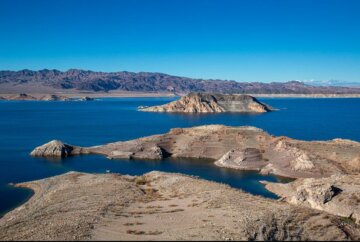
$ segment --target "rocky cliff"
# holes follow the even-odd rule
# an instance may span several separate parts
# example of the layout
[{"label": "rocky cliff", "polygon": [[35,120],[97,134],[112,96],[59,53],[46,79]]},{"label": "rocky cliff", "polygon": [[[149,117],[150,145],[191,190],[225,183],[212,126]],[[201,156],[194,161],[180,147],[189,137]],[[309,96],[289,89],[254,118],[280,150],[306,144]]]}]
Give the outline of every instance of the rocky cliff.
[{"label": "rocky cliff", "polygon": [[206,113],[229,112],[253,112],[258,113],[267,112],[271,110],[272,108],[266,104],[262,103],[252,96],[246,95],[215,94],[201,93],[191,93],[187,95],[182,97],[178,100],[164,105],[151,107],[140,108],[141,111],[156,112],[173,112],[196,113]]}]

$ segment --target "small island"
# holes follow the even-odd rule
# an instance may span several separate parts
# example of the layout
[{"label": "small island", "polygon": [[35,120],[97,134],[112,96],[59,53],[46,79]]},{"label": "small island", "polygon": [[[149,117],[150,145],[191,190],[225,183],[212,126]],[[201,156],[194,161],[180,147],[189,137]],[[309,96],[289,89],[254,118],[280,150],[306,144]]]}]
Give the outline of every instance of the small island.
[{"label": "small island", "polygon": [[182,97],[178,100],[169,103],[164,105],[149,107],[139,107],[139,111],[156,112],[168,112],[191,113],[214,113],[229,112],[252,113],[262,113],[271,111],[273,108],[261,102],[254,97],[249,95],[225,94],[194,93],[191,93],[187,95]]}]

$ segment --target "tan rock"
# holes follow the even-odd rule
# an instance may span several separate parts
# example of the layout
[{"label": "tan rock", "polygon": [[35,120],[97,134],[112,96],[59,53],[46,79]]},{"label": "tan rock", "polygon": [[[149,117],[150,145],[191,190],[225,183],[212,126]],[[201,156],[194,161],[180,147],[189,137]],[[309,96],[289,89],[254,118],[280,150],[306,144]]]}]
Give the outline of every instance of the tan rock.
[{"label": "tan rock", "polygon": [[56,140],[54,140],[36,148],[31,152],[31,156],[42,157],[66,157],[71,155],[74,148],[71,145],[65,144],[63,142]]},{"label": "tan rock", "polygon": [[284,137],[277,137],[270,135],[262,130],[254,127],[231,127],[220,125],[208,125],[190,128],[173,129],[166,133],[123,142],[118,142],[97,146],[83,148],[72,146],[74,150],[70,154],[97,154],[104,155],[110,158],[129,159],[162,159],[166,157],[201,158],[214,160],[220,166],[246,170],[260,170],[264,173],[270,173],[282,176],[295,178],[326,177],[335,174],[354,174],[359,172],[356,168],[360,151],[360,143],[356,142],[310,141],[302,141]]},{"label": "tan rock", "polygon": [[150,107],[139,107],[139,110],[143,111],[156,112],[173,112],[196,113],[208,113],[231,112],[250,112],[261,113],[270,111],[272,108],[267,105],[262,103],[252,96],[246,95],[215,94],[197,93],[191,93],[187,95],[182,97],[178,100],[165,105]]},{"label": "tan rock", "polygon": [[360,174],[355,175],[335,175],[325,178],[317,178],[297,179],[296,181],[286,184],[266,183],[266,188],[280,196],[286,201],[292,204],[308,207],[328,212],[335,215],[353,219],[358,223],[360,223]]},{"label": "tan rock", "polygon": [[68,97],[62,96],[52,94],[48,94],[42,97],[38,99],[40,100],[45,101],[66,101],[71,100]]},{"label": "tan rock", "polygon": [[265,166],[267,164],[266,163],[263,159],[260,150],[259,150],[255,148],[245,148],[247,149],[239,150],[240,149],[235,150],[231,150],[225,154],[218,160],[215,163],[216,165],[224,167],[229,167],[237,169],[255,170],[259,170],[259,167]]}]

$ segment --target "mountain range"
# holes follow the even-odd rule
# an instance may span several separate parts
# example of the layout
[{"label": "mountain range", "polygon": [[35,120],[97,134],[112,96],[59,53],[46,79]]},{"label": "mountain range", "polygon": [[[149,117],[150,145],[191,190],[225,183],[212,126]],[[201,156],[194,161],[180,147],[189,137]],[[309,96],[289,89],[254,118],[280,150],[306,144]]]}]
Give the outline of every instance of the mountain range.
[{"label": "mountain range", "polygon": [[51,70],[46,69],[37,71],[28,70],[14,71],[0,71],[0,93],[12,93],[37,92],[48,93],[58,91],[66,92],[73,91],[105,92],[114,91],[145,92],[150,92],[182,94],[193,92],[228,93],[251,94],[360,94],[360,88],[350,87],[328,86],[318,86],[306,84],[298,81],[264,83],[258,82],[239,82],[231,80],[205,79],[197,79],[170,75],[161,73],[145,72],[129,72],[125,71],[117,72],[98,72],[85,70],[73,69],[67,71]]}]

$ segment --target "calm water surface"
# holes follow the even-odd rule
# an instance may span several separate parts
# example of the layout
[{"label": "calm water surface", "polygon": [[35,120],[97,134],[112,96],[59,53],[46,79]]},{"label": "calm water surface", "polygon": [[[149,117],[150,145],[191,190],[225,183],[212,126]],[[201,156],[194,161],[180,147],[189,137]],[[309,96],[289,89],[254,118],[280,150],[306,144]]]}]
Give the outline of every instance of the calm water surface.
[{"label": "calm water surface", "polygon": [[149,135],[163,133],[174,127],[188,127],[207,124],[222,124],[235,126],[248,125],[259,127],[274,135],[283,135],[306,140],[326,140],[340,137],[360,141],[360,99],[261,99],[265,102],[279,109],[279,111],[256,115],[244,114],[218,114],[194,115],[138,112],[137,107],[141,105],[159,105],[175,99],[173,98],[108,98],[90,102],[64,102],[0,101],[0,215],[22,203],[31,196],[32,192],[26,189],[14,188],[7,184],[34,180],[56,175],[72,170],[86,172],[103,173],[107,170],[124,174],[137,175],[154,170],[185,173],[203,178],[228,184],[254,194],[272,198],[276,196],[265,190],[258,180],[279,181],[285,181],[278,177],[260,175],[255,172],[243,172],[230,169],[216,167],[209,161],[184,159],[180,160],[146,161],[109,160],[101,156],[94,155],[74,157],[58,162],[53,162],[39,158],[33,158],[28,155],[33,148],[54,139],[59,139],[67,143],[84,146],[97,145],[120,140],[127,140]]}]

